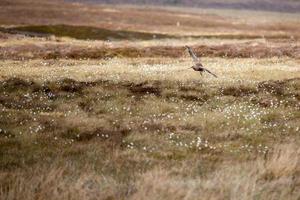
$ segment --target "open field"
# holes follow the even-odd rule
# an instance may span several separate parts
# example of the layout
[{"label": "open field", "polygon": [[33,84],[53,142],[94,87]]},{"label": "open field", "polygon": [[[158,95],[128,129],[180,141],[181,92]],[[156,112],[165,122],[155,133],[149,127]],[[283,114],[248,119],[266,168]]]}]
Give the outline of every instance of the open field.
[{"label": "open field", "polygon": [[[148,10],[142,7],[73,4],[59,1],[15,1],[0,3],[0,39],[0,200],[25,199],[165,199],[300,199],[300,73],[299,14],[208,10],[180,8],[164,8],[152,7]],[[187,68],[193,64],[183,45],[190,45],[201,58],[202,64],[218,75],[218,79],[206,74],[201,75]],[[20,18],[16,20],[14,11],[19,11]],[[143,12],[147,12],[152,19],[147,18]]]},{"label": "open field", "polygon": [[[300,73],[296,63],[287,59],[204,59],[205,63],[221,77],[217,79],[207,76],[201,78],[198,74],[188,70],[181,70],[190,63],[186,58],[178,61],[164,59],[114,59],[106,61],[43,60],[25,61],[4,61],[0,63],[1,75],[1,158],[2,196],[6,198],[21,198],[16,195],[30,199],[39,195],[43,198],[54,193],[54,198],[89,199],[93,197],[142,199],[146,194],[156,199],[161,195],[171,199],[185,197],[191,199],[203,193],[209,198],[238,198],[240,189],[245,191],[245,199],[251,199],[257,196],[261,199],[273,194],[275,199],[288,195],[293,199],[300,196],[297,189],[299,182],[299,144],[300,114],[299,105]],[[279,81],[264,81],[272,79]]]}]

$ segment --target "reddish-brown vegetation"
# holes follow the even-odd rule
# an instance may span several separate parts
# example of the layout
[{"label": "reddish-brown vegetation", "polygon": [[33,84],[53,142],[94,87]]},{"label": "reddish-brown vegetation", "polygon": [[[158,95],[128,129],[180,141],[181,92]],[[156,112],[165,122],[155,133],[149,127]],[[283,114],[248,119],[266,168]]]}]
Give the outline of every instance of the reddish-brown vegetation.
[{"label": "reddish-brown vegetation", "polygon": [[[143,47],[126,47],[108,48],[104,46],[102,47],[85,48],[84,46],[75,46],[64,44],[57,44],[37,45],[31,44],[33,45],[14,45],[6,47],[0,47],[0,59],[32,59],[36,58],[51,59],[63,58],[80,59],[85,59],[89,58],[94,59],[98,59],[116,57],[127,57],[131,58],[140,57],[168,57],[177,58],[181,57],[185,54],[184,47],[171,47],[165,46]],[[300,46],[296,45],[282,44],[271,46],[261,43],[242,43],[238,44],[214,45],[204,45],[194,46],[195,52],[200,56],[214,57],[245,58],[257,58],[280,57],[285,56],[293,58],[300,58]]]}]

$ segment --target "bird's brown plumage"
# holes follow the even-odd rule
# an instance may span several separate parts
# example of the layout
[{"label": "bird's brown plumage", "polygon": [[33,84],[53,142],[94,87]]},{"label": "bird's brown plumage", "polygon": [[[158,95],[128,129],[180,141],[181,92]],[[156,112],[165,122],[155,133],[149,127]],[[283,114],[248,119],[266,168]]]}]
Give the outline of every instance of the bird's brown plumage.
[{"label": "bird's brown plumage", "polygon": [[201,74],[201,76],[203,72],[207,72],[217,78],[217,75],[213,73],[207,69],[203,67],[202,63],[201,63],[199,58],[196,56],[191,47],[187,46],[185,47],[187,48],[190,55],[192,57],[195,64],[195,66],[194,64],[191,68],[195,70],[195,71],[199,71]]}]

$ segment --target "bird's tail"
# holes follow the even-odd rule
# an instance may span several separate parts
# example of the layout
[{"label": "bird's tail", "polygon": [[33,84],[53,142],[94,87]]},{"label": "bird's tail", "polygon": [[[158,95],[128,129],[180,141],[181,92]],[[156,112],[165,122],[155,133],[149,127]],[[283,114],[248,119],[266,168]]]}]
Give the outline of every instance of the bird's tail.
[{"label": "bird's tail", "polygon": [[216,74],[213,73],[207,69],[204,70],[206,71],[212,75],[216,78],[218,78]]}]

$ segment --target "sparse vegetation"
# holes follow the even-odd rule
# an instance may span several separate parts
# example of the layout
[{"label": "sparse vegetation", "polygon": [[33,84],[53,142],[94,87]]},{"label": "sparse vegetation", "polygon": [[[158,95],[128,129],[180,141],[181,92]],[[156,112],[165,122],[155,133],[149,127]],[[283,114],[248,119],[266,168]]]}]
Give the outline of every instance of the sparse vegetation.
[{"label": "sparse vegetation", "polygon": [[[141,16],[142,8],[93,6],[63,3],[69,11],[60,19],[49,18],[46,24],[39,20],[39,25],[30,17],[21,20],[26,30],[38,27],[47,32],[54,27],[55,37],[37,38],[19,34],[1,33],[0,38],[0,157],[0,200],[25,199],[200,199],[299,199],[300,163],[300,91],[299,48],[297,20],[286,17],[286,25],[275,28],[282,31],[278,34],[272,24],[263,29],[270,29],[264,40],[254,37],[247,24],[230,24],[239,20],[233,15],[207,13],[198,15],[186,10],[174,10],[148,9],[153,19],[139,18],[134,23],[129,18],[133,16]],[[144,32],[148,37],[130,41],[81,40],[94,36],[88,29],[78,33],[84,18],[88,27],[98,27],[97,30],[114,30],[107,35],[123,33],[121,38],[131,38],[131,32]],[[201,76],[196,72],[186,69],[193,64],[183,46],[187,43],[193,46],[202,63],[218,75],[217,79],[208,75]],[[46,4],[49,11],[55,13],[57,2],[32,2],[33,16],[49,15],[39,10]],[[25,15],[30,0],[20,1],[0,3],[0,8],[15,9],[25,7],[21,15]],[[176,35],[181,37],[147,39],[154,33],[148,30],[158,27],[156,20],[160,20],[161,35]],[[203,18],[207,19],[211,27],[218,28],[215,32],[207,33],[194,25],[205,26]],[[74,8],[86,10],[76,23],[71,23]],[[227,32],[226,24],[238,31],[230,33],[236,38],[227,38],[217,34],[221,31]],[[0,21],[3,25],[13,24],[12,13],[5,18],[0,12]],[[284,17],[280,14],[266,15],[267,22]],[[195,26],[194,38],[182,36],[182,29],[190,33]],[[103,24],[90,21],[90,16],[103,17]],[[119,31],[109,23],[108,18],[121,23]],[[77,35],[67,39],[65,32]],[[252,26],[259,27],[263,25],[258,21]],[[184,20],[177,26],[173,27],[178,20]],[[68,24],[63,26],[48,24]],[[255,35],[262,34],[259,29]],[[122,14],[115,14],[122,9]],[[208,34],[203,38],[196,38]]]}]

